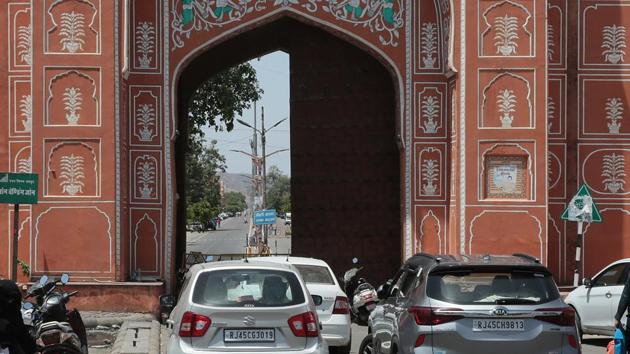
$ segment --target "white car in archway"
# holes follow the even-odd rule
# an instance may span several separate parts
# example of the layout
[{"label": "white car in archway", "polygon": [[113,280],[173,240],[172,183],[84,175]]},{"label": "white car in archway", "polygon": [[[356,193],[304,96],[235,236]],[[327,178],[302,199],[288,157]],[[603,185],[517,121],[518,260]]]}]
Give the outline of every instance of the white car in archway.
[{"label": "white car in archway", "polygon": [[[576,310],[576,321],[580,334],[586,334],[613,335],[615,330],[613,323],[626,278],[630,269],[630,258],[626,258],[612,263],[607,266],[591,279],[587,278],[584,279],[584,285],[579,286],[566,297],[565,302],[571,306]],[[627,312],[622,319],[621,323],[626,324]]]}]

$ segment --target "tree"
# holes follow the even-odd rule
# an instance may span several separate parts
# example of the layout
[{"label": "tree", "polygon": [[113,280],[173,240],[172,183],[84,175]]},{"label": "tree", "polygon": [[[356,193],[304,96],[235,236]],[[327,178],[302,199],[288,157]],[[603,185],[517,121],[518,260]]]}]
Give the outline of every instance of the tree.
[{"label": "tree", "polygon": [[234,213],[242,211],[247,208],[246,196],[239,192],[231,191],[224,194],[224,209],[226,212],[230,212]]},{"label": "tree", "polygon": [[225,157],[221,155],[216,147],[216,141],[211,141],[209,145],[202,146],[200,152],[189,155],[186,161],[186,191],[187,215],[188,221],[195,221],[204,223],[219,213],[221,200],[219,182],[219,172],[225,172]]},{"label": "tree", "polygon": [[281,170],[276,166],[272,166],[267,174],[267,208],[271,208],[283,212],[291,212],[291,192],[290,177],[283,174]]},{"label": "tree", "polygon": [[189,129],[189,147],[192,149],[199,148],[194,146],[202,143],[204,135],[202,129],[206,126],[212,126],[217,131],[225,130],[229,131],[233,130],[235,117],[242,116],[244,110],[249,109],[254,101],[260,100],[263,92],[259,85],[255,70],[248,62],[228,69],[212,77],[200,85],[190,98],[188,105]]},{"label": "tree", "polygon": [[225,171],[225,158],[219,152],[216,146],[216,141],[207,142],[202,129],[207,126],[214,127],[217,131],[225,129],[230,132],[234,126],[234,117],[242,115],[244,110],[250,108],[253,102],[260,99],[263,91],[260,89],[255,70],[248,62],[228,69],[208,79],[199,86],[188,101],[188,133],[186,147],[186,179],[185,183],[186,197],[186,211],[188,222],[195,221],[204,223],[219,213],[221,204],[218,172]]}]

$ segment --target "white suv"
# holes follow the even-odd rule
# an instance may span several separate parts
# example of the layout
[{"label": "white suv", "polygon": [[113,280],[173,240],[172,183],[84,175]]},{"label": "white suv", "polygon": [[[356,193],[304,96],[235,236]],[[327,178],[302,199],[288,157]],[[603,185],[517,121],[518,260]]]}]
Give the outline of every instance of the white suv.
[{"label": "white suv", "polygon": [[350,352],[351,342],[351,324],[349,300],[344,292],[341,288],[333,272],[328,264],[322,260],[310,258],[294,257],[281,257],[268,257],[260,258],[266,261],[288,264],[290,264],[297,268],[306,284],[306,286],[311,294],[321,296],[323,299],[322,303],[317,307],[317,311],[322,327],[322,335],[328,344],[331,353],[341,353],[346,354]]},{"label": "white suv", "polygon": [[[608,265],[602,270],[592,279],[586,278],[584,284],[575,289],[566,297],[565,302],[574,308],[577,314],[576,321],[581,334],[588,334],[613,335],[615,330],[613,326],[614,317],[616,313],[620,298],[630,267],[630,258],[620,260]],[[627,313],[621,321],[625,326]]]}]

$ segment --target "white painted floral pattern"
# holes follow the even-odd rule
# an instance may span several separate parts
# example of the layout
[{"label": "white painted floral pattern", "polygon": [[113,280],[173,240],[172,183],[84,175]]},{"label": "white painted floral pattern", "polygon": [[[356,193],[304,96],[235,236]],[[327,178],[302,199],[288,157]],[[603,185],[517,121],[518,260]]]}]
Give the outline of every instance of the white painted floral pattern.
[{"label": "white painted floral pattern", "polygon": [[518,45],[517,41],[519,37],[517,32],[518,28],[518,21],[517,17],[505,15],[504,17],[499,16],[494,19],[495,34],[494,39],[495,40],[494,44],[497,49],[497,54],[500,54],[504,56],[516,55]]},{"label": "white painted floral pattern", "polygon": [[605,106],[606,118],[609,122],[607,124],[610,134],[620,134],[621,123],[619,121],[623,119],[624,107],[623,101],[619,98],[607,98]]},{"label": "white painted floral pattern", "polygon": [[601,176],[605,178],[602,181],[606,190],[612,193],[616,193],[624,190],[626,173],[625,170],[625,155],[613,153],[609,155],[604,155],[603,159],[602,172]]},{"label": "white painted floral pattern", "polygon": [[62,156],[60,160],[60,167],[61,171],[60,176],[61,181],[60,185],[62,188],[62,192],[72,196],[76,195],[79,193],[83,193],[84,182],[81,180],[85,179],[84,168],[84,158],[81,156],[77,156],[73,154]]},{"label": "white painted floral pattern", "polygon": [[17,171],[19,173],[31,173],[32,171],[32,161],[30,157],[29,158],[25,158],[21,159],[18,160]]},{"label": "white painted floral pattern", "polygon": [[548,127],[548,131],[551,131],[553,124],[553,122],[556,118],[556,104],[552,96],[548,96],[547,105],[547,111]]},{"label": "white painted floral pattern", "polygon": [[59,33],[61,38],[60,43],[62,46],[62,50],[68,51],[70,53],[75,53],[83,50],[83,45],[85,41],[83,37],[85,37],[85,19],[83,14],[73,11],[69,13],[61,13],[60,31]]},{"label": "white painted floral pattern", "polygon": [[433,134],[437,133],[439,123],[439,119],[440,101],[436,96],[432,95],[427,95],[422,98],[422,102],[421,106],[423,122],[422,120],[422,128],[426,134]]},{"label": "white painted floral pattern", "polygon": [[554,57],[556,44],[554,40],[555,36],[554,28],[551,24],[547,24],[547,32],[548,60],[550,62],[552,62]]},{"label": "white painted floral pattern", "polygon": [[515,112],[517,100],[514,94],[513,90],[503,89],[502,91],[501,89],[497,98],[498,110],[501,115],[500,119],[502,128],[511,128],[514,117],[511,113]]},{"label": "white painted floral pattern", "polygon": [[422,25],[421,34],[421,50],[422,64],[424,68],[435,68],[437,50],[438,48],[437,27],[435,23],[429,22]]},{"label": "white painted floral pattern", "polygon": [[17,42],[18,56],[20,61],[28,65],[32,65],[32,27],[30,24],[25,26],[19,26],[18,31]]},{"label": "white painted floral pattern", "polygon": [[153,59],[152,55],[155,49],[155,28],[152,22],[139,22],[136,28],[136,32],[135,41],[136,39],[135,47],[138,57],[137,56],[138,64],[139,68],[146,69],[150,68]]},{"label": "white painted floral pattern", "polygon": [[422,194],[432,196],[437,194],[437,187],[436,182],[438,182],[439,174],[439,165],[437,161],[438,160],[428,159],[423,161],[421,168],[422,190]]},{"label": "white painted floral pattern", "polygon": [[626,30],[625,26],[619,26],[614,24],[611,26],[604,26],[602,30],[602,43],[601,47],[604,49],[602,53],[606,62],[613,64],[617,64],[624,61],[626,42]]},{"label": "white painted floral pattern", "polygon": [[23,95],[19,103],[20,114],[23,119],[22,122],[24,132],[31,132],[32,128],[32,95]]},{"label": "white painted floral pattern", "polygon": [[136,112],[136,118],[140,140],[143,141],[151,141],[155,135],[152,128],[155,124],[155,110],[152,104],[142,104],[137,107]]},{"label": "white painted floral pattern", "polygon": [[141,161],[137,165],[136,173],[138,180],[138,190],[142,199],[151,199],[153,195],[154,188],[156,184],[156,167],[153,159],[146,155],[140,158]]},{"label": "white painted floral pattern", "polygon": [[77,125],[80,117],[79,111],[82,109],[82,94],[80,89],[75,87],[71,87],[65,89],[63,96],[64,108],[66,112],[66,119],[69,125]]}]

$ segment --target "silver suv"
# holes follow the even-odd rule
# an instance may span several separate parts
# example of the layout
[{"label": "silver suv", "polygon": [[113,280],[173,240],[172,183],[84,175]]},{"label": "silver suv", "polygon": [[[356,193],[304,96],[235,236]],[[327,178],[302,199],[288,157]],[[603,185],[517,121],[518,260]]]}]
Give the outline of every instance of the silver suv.
[{"label": "silver suv", "polygon": [[322,337],[316,307],[322,301],[321,297],[311,296],[297,270],[292,265],[250,260],[198,264],[192,267],[186,275],[180,297],[167,322],[172,330],[168,343],[167,352],[173,354],[249,353],[256,352],[295,354],[328,354],[328,347]]},{"label": "silver suv", "polygon": [[526,255],[502,256],[433,256],[425,254],[418,254],[407,260],[395,276],[379,289],[380,303],[371,315],[369,323],[373,352],[386,354],[401,353],[427,354],[502,353],[518,354],[547,353],[568,354],[581,352],[576,329],[574,311],[561,300],[557,287],[549,271],[535,259]]}]

